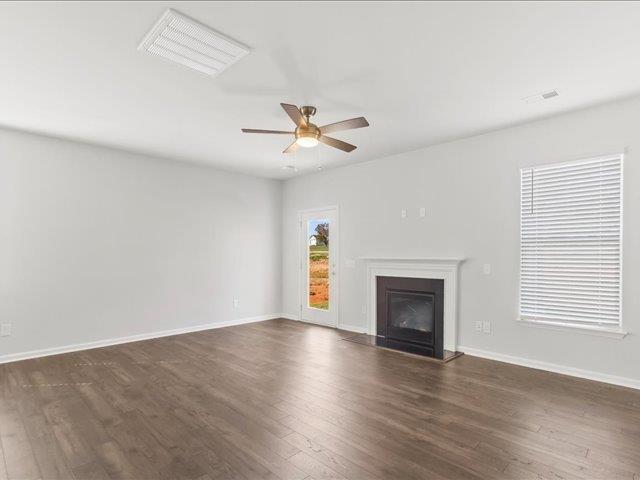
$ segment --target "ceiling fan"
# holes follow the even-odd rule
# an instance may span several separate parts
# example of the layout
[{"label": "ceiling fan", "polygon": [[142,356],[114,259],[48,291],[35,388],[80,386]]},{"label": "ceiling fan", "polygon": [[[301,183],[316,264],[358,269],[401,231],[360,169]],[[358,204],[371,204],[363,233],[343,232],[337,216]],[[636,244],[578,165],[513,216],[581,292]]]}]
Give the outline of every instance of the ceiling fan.
[{"label": "ceiling fan", "polygon": [[295,105],[280,103],[282,107],[296,125],[295,131],[266,130],[258,129],[241,129],[245,133],[282,134],[293,134],[296,140],[283,151],[284,154],[296,152],[299,147],[315,147],[320,142],[349,153],[358,147],[334,138],[326,136],[326,134],[345,130],[366,127],[370,125],[364,117],[359,117],[334,123],[319,127],[310,122],[310,117],[316,114],[316,108],[312,106],[302,106],[299,108]]}]

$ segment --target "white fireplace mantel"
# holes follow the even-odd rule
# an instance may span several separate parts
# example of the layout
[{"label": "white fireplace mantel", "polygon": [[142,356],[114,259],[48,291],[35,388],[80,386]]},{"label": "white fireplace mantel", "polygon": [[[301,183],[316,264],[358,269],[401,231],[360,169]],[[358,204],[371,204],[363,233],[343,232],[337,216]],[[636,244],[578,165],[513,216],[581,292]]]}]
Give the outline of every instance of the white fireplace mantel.
[{"label": "white fireplace mantel", "polygon": [[459,265],[465,260],[461,258],[434,258],[384,257],[358,257],[365,265],[365,269],[367,300],[367,315],[369,335],[376,335],[377,330],[376,277],[380,276],[444,279],[444,349],[452,351],[457,351],[457,326],[458,320],[457,313],[458,301],[457,297],[458,287]]}]

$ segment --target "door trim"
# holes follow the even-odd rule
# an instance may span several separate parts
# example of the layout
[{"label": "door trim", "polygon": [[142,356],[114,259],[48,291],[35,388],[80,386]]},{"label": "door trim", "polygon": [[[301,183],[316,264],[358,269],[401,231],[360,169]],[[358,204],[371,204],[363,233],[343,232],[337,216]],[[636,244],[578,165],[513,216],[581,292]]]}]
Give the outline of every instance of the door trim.
[{"label": "door trim", "polygon": [[303,260],[301,244],[302,230],[302,219],[303,215],[320,211],[331,210],[335,210],[335,217],[338,224],[338,231],[336,237],[337,242],[336,268],[335,266],[336,273],[335,277],[337,278],[335,290],[337,299],[335,303],[336,318],[336,322],[335,326],[322,325],[332,328],[340,329],[341,323],[339,299],[340,301],[340,268],[341,264],[340,249],[340,223],[339,204],[298,210],[297,249],[298,264],[297,266],[298,302],[297,315],[299,320],[308,323],[314,323],[302,319],[302,308],[304,297],[301,286],[302,284],[302,270]]}]

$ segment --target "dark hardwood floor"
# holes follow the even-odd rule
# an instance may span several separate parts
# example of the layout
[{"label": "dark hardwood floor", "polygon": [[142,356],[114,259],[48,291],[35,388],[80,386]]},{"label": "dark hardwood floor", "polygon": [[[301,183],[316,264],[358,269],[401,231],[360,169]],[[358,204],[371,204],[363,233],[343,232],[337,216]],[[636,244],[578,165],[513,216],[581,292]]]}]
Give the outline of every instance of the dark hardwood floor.
[{"label": "dark hardwood floor", "polygon": [[640,479],[640,391],[465,356],[443,364],[341,340],[353,334],[285,320],[269,321],[0,365],[0,478],[19,479],[45,478],[236,479],[580,479]]}]

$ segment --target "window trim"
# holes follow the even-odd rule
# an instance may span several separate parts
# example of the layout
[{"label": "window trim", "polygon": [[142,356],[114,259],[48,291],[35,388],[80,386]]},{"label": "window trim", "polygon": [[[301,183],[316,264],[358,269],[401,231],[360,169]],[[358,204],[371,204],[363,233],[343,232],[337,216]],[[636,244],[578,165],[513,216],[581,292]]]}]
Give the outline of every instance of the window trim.
[{"label": "window trim", "polygon": [[[624,233],[624,168],[625,152],[620,152],[585,158],[578,158],[568,161],[543,163],[519,167],[520,179],[523,170],[552,166],[563,166],[581,162],[604,160],[615,158],[620,158],[620,226],[619,233],[620,245],[619,250],[620,254],[619,309],[619,323],[614,326],[604,326],[566,323],[559,321],[524,318],[520,315],[521,300],[522,262],[522,219],[519,212],[519,231],[518,286],[517,323],[529,327],[599,336],[622,339],[629,333],[624,327],[623,291],[624,283]],[[519,193],[519,201],[520,213],[522,208],[522,192],[520,188]]]},{"label": "window trim", "polygon": [[569,332],[574,332],[583,334],[599,336],[622,339],[629,333],[621,327],[619,328],[604,327],[570,324],[566,324],[558,322],[546,321],[539,321],[527,319],[524,319],[518,316],[517,321],[518,323],[528,327],[539,328],[550,330]]}]

